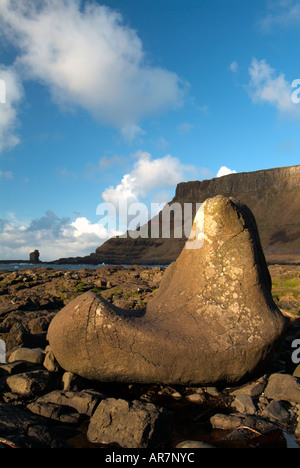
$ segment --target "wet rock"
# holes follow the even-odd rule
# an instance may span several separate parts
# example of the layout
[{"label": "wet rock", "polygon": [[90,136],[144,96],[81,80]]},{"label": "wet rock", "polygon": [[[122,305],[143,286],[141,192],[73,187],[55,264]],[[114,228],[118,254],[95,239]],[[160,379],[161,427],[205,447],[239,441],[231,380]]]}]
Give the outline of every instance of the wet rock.
[{"label": "wet rock", "polygon": [[222,441],[231,442],[238,442],[243,441],[250,440],[255,437],[258,437],[262,435],[261,433],[253,429],[246,427],[240,427],[227,434],[223,436]]},{"label": "wet rock", "polygon": [[221,413],[217,413],[212,417],[210,418],[210,422],[213,428],[219,429],[228,430],[234,429],[238,427],[242,424],[243,418],[234,414],[230,415],[226,415]]},{"label": "wet rock", "polygon": [[150,403],[145,403],[135,400],[131,402],[121,399],[108,398],[102,401],[98,406],[90,421],[87,434],[88,440],[94,443],[115,444],[124,448],[147,448],[160,446],[169,436],[171,428],[172,416],[171,412],[163,408],[158,407]]},{"label": "wet rock", "polygon": [[184,384],[216,384],[222,382],[233,383],[254,372],[262,371],[274,356],[286,327],[286,320],[272,300],[270,277],[262,251],[255,221],[252,214],[248,208],[231,199],[219,196],[206,201],[204,205],[204,240],[202,245],[201,231],[198,239],[194,238],[194,231],[198,232],[198,218],[196,217],[191,237],[176,262],[170,265],[165,272],[158,292],[145,309],[130,311],[115,307],[94,292],[90,291],[70,302],[54,318],[48,330],[48,339],[55,357],[63,369],[93,380],[145,383]]},{"label": "wet rock", "polygon": [[239,414],[233,414],[225,415],[219,413],[210,418],[210,422],[213,428],[221,429],[226,430],[232,430],[237,429],[241,427],[246,427],[263,434],[277,429],[279,427],[277,425],[259,416],[251,416]]},{"label": "wet rock", "polygon": [[182,449],[201,448],[216,448],[212,445],[201,441],[191,440],[185,440],[176,445],[176,449]]}]

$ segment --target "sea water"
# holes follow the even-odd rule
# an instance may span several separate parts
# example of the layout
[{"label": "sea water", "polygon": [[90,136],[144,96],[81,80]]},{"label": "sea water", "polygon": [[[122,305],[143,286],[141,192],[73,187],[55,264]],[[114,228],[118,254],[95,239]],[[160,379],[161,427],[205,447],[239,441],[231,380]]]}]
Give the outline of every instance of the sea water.
[{"label": "sea water", "polygon": [[[44,263],[37,264],[29,263],[19,263],[0,263],[0,271],[16,271],[25,269],[38,268],[51,268],[61,270],[80,270],[85,268],[96,269],[105,266],[119,266],[128,267],[133,265],[126,265],[124,264],[120,265],[116,265],[104,264],[106,263],[96,265],[84,264],[54,264],[48,263],[50,264]],[[149,268],[160,267],[164,267],[167,265],[139,265]]]},{"label": "sea water", "polygon": [[105,266],[105,264],[96,265],[80,264],[51,264],[43,263],[39,264],[27,263],[11,263],[7,264],[3,263],[0,263],[0,271],[16,271],[24,269],[39,268],[48,268],[68,270],[78,270],[86,268],[94,268],[92,269],[98,268],[102,266]]}]

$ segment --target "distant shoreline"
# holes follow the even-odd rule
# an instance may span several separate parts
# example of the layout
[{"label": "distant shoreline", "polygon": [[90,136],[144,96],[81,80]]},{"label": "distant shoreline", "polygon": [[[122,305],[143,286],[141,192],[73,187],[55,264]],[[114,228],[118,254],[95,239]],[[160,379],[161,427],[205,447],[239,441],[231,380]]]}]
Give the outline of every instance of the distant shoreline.
[{"label": "distant shoreline", "polygon": [[[49,265],[54,264],[52,265],[67,264],[83,264],[83,263],[87,264],[90,263],[84,260],[86,259],[82,259],[82,261],[78,260],[75,260],[66,258],[66,259],[61,260],[47,261],[34,261],[36,262],[29,260],[0,260],[0,264],[20,264],[41,265]],[[101,262],[98,264],[101,265]],[[92,264],[96,264],[98,263],[94,263]]]},{"label": "distant shoreline", "polygon": [[[131,261],[127,258],[118,263],[112,262],[103,262],[96,260],[95,255],[91,256],[81,257],[73,257],[63,258],[51,261],[38,261],[34,262],[29,260],[0,260],[0,265],[22,264],[35,266],[52,265],[56,266],[63,265],[84,265],[88,266],[115,265],[147,265],[151,266],[162,265],[167,266],[172,262],[165,262],[161,263],[158,259],[137,259]],[[300,265],[300,254],[296,253],[295,254],[273,253],[265,253],[265,257],[268,265],[272,265],[276,264],[283,265]]]},{"label": "distant shoreline", "polygon": [[29,260],[0,260],[0,264],[12,264],[16,263],[23,264],[29,264],[36,265],[45,264],[49,264],[54,263],[50,261],[48,262],[39,261],[37,262],[33,262]]},{"label": "distant shoreline", "polygon": [[52,261],[39,261],[33,262],[29,260],[0,260],[0,265],[22,264],[27,265],[39,266],[48,265],[58,266],[63,265],[83,265],[92,266],[113,265],[146,265],[153,266],[162,265],[167,266],[171,262],[165,263],[160,263],[159,259],[155,259],[147,261],[143,260],[135,259],[133,262],[128,259],[124,260],[117,263],[113,261],[114,262],[104,262],[99,259],[95,260],[95,256],[90,259],[90,257],[71,257],[69,258],[64,258]]},{"label": "distant shoreline", "polygon": [[51,263],[49,262],[40,262],[42,261],[36,262],[32,262],[29,260],[0,260],[0,264],[6,264],[19,263],[30,264],[34,264]]}]

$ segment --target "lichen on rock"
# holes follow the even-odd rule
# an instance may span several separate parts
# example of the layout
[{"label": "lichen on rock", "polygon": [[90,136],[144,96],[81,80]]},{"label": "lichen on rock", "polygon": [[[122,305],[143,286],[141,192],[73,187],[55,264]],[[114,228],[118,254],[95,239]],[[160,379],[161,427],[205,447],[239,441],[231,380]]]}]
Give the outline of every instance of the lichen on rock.
[{"label": "lichen on rock", "polygon": [[48,332],[48,337],[53,353],[63,369],[92,380],[146,383],[180,384],[200,384],[235,383],[252,374],[262,372],[274,355],[286,328],[286,320],[274,302],[271,293],[271,280],[263,252],[254,216],[248,208],[235,200],[221,196],[206,200],[203,207],[204,211],[203,241],[200,248],[189,248],[189,240],[177,260],[166,269],[157,294],[144,309],[128,311],[114,306],[94,292],[90,291],[78,297],[65,306],[51,322]]}]

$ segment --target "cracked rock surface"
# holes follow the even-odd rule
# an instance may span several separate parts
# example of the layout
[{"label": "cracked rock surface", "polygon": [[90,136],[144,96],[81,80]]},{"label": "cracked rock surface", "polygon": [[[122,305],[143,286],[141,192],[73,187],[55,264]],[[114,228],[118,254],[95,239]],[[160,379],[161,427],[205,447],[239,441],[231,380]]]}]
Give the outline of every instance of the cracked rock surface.
[{"label": "cracked rock surface", "polygon": [[90,291],[78,297],[66,305],[53,319],[48,330],[48,339],[55,357],[62,368],[86,378],[101,381],[174,384],[215,384],[223,382],[234,383],[249,375],[261,372],[274,356],[286,327],[286,320],[272,299],[270,277],[263,253],[254,217],[247,207],[234,200],[222,196],[218,196],[207,200],[204,204],[204,220],[203,241],[193,247],[193,233],[177,260],[166,269],[158,292],[144,309],[130,311],[116,307],[94,292]]}]

